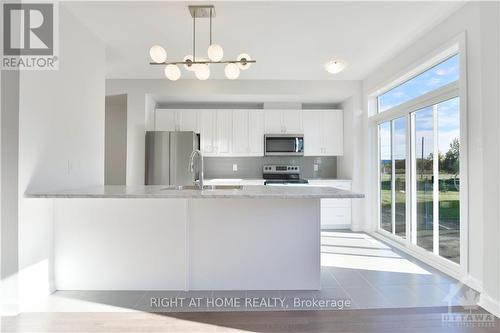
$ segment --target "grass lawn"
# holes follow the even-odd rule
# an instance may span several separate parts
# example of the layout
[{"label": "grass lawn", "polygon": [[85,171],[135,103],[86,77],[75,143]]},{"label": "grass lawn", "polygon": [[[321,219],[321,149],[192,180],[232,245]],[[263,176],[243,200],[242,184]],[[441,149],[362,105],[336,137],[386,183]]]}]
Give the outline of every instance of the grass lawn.
[{"label": "grass lawn", "polygon": [[[440,202],[439,209],[440,220],[459,220],[459,191],[454,190],[440,190],[439,195],[439,200]],[[389,176],[382,178],[381,204],[385,208],[389,208],[391,204],[391,189],[390,191],[391,184]],[[417,199],[418,211],[422,211],[426,205],[432,205],[432,188],[430,191],[418,190],[417,193]],[[396,202],[395,203],[397,206],[404,205],[406,199],[404,191],[398,190],[397,189],[395,197]],[[440,179],[450,179],[452,175],[440,175]],[[419,181],[417,187],[420,188],[424,188],[423,181]],[[400,181],[400,184],[404,184],[402,179],[397,179],[396,182]],[[426,181],[430,182],[430,178]],[[395,187],[401,187],[401,185]]]}]

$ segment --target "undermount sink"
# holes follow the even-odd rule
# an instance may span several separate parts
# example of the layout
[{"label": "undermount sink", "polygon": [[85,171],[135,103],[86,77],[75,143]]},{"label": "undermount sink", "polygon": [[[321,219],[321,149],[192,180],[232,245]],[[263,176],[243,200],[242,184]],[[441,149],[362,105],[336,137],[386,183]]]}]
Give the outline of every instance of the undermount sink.
[{"label": "undermount sink", "polygon": [[[244,187],[241,185],[204,185],[202,190],[240,190]],[[162,191],[165,190],[200,190],[198,186],[194,185],[186,185],[182,186],[169,186],[161,189]]]}]

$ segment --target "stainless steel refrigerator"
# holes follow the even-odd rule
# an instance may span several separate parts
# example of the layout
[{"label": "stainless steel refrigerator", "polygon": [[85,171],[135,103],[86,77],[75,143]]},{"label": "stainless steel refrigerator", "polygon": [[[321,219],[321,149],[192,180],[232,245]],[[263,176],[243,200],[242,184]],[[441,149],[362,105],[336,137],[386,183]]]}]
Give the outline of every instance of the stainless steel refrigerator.
[{"label": "stainless steel refrigerator", "polygon": [[146,131],[146,146],[145,185],[189,185],[193,184],[194,175],[189,170],[189,157],[193,150],[199,149],[200,145],[199,134],[189,131],[174,132],[164,131]]}]

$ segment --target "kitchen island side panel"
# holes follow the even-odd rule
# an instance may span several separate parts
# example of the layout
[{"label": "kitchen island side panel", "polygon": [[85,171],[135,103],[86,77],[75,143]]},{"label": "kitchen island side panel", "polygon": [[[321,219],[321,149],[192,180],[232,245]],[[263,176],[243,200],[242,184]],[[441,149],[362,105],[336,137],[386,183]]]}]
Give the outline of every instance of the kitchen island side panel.
[{"label": "kitchen island side panel", "polygon": [[186,278],[186,248],[185,244],[186,210],[186,199],[88,199],[54,199],[54,240],[55,276],[56,290],[184,290]]},{"label": "kitchen island side panel", "polygon": [[320,290],[320,199],[205,199],[189,201],[189,220],[188,224],[189,254],[189,290]]}]

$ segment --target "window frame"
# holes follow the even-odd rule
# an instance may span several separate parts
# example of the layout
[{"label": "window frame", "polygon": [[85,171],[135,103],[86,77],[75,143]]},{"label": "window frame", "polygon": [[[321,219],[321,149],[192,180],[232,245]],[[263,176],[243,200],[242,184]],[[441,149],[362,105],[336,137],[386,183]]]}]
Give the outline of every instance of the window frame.
[{"label": "window frame", "polygon": [[[415,65],[397,78],[368,95],[368,112],[372,146],[374,145],[371,164],[376,166],[374,173],[378,176],[372,177],[373,181],[370,186],[377,194],[371,208],[375,213],[374,230],[381,236],[391,241],[402,249],[411,253],[418,258],[456,278],[461,278],[467,275],[469,271],[468,239],[469,235],[468,208],[468,159],[467,148],[468,144],[467,135],[467,72],[466,37],[464,32],[430,54],[427,60]],[[421,248],[416,245],[416,223],[411,223],[414,215],[416,197],[411,195],[414,189],[413,182],[413,139],[415,131],[414,124],[412,120],[414,112],[450,99],[459,97],[460,119],[460,177],[461,181],[460,196],[460,264],[459,264]],[[401,117],[406,117],[407,123],[406,157],[408,162],[406,176],[406,208],[406,239],[392,234],[380,228],[380,169],[379,124]],[[382,112],[378,112],[378,96],[407,81],[430,68],[448,59],[455,54],[459,54],[459,80],[451,83]]]}]

